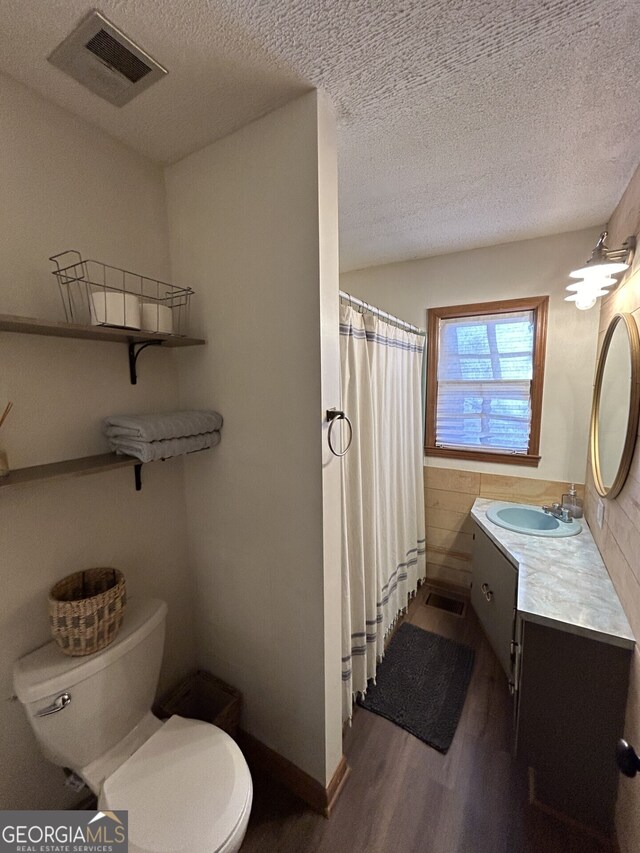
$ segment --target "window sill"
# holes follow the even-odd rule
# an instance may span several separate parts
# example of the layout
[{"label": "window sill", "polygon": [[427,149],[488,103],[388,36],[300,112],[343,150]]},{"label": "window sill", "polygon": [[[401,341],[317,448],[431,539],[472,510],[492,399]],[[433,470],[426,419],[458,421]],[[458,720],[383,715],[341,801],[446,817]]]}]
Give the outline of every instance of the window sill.
[{"label": "window sill", "polygon": [[475,461],[480,461],[521,466],[537,467],[541,460],[541,456],[529,454],[515,454],[492,451],[472,450],[427,446],[424,450],[426,456],[439,457]]}]

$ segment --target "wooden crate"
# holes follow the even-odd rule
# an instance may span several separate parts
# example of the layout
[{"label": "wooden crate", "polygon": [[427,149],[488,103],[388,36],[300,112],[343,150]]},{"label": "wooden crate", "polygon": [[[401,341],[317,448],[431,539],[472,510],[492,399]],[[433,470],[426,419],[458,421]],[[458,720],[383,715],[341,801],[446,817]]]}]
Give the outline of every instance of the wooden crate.
[{"label": "wooden crate", "polygon": [[160,718],[165,719],[173,715],[196,719],[214,724],[235,738],[239,727],[242,697],[240,692],[205,670],[197,670],[187,676],[175,687],[164,695],[156,704],[154,711]]}]

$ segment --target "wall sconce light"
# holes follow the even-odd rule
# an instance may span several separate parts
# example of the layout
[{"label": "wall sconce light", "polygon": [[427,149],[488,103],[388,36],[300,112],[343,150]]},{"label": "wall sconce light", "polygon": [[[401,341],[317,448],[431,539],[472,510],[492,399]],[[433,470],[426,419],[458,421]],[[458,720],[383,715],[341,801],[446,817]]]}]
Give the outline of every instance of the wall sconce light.
[{"label": "wall sconce light", "polygon": [[618,282],[613,276],[627,269],[632,261],[636,246],[636,236],[629,236],[620,249],[609,249],[605,242],[609,232],[604,231],[600,236],[591,256],[584,267],[570,272],[569,276],[574,279],[582,279],[571,284],[566,289],[572,293],[564,301],[574,301],[579,310],[587,310],[593,307],[596,303],[597,298],[609,294],[607,288],[617,286]]}]

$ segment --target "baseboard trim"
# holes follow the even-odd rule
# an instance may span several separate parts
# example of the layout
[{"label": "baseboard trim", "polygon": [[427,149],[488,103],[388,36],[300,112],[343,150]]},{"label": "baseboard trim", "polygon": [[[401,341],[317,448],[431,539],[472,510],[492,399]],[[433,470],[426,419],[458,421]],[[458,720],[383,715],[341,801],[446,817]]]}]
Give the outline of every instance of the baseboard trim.
[{"label": "baseboard trim", "polygon": [[326,789],[327,797],[327,803],[323,811],[324,816],[328,818],[339,798],[350,772],[350,768],[344,755],[342,755],[339,763]]},{"label": "baseboard trim", "polygon": [[316,812],[328,818],[340,795],[349,773],[349,767],[343,754],[333,776],[326,788],[319,782],[289,760],[241,728],[237,735],[237,740],[252,771],[266,774],[278,781]]}]

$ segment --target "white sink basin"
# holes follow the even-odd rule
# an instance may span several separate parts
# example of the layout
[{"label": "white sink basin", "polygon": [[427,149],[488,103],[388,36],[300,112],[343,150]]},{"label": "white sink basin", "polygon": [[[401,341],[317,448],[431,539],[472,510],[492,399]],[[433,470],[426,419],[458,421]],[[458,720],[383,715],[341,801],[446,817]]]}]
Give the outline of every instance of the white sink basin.
[{"label": "white sink basin", "polygon": [[558,538],[579,534],[583,526],[573,518],[571,522],[564,522],[536,507],[507,503],[494,503],[487,510],[487,518],[492,522],[505,529],[529,535]]}]

